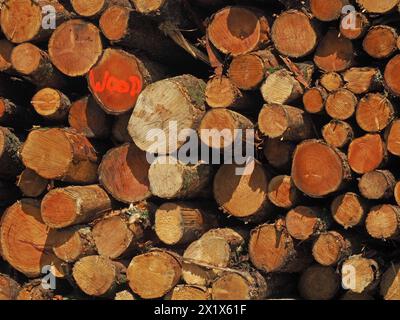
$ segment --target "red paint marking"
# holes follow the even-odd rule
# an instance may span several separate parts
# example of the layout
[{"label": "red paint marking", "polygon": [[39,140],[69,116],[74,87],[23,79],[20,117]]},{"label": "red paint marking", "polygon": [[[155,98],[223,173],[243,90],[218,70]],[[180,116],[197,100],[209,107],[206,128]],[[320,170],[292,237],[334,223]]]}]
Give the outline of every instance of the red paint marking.
[{"label": "red paint marking", "polygon": [[132,97],[137,96],[142,90],[142,84],[141,80],[138,76],[134,75],[129,77],[129,81],[121,80],[113,76],[110,76],[110,72],[106,71],[101,82],[95,81],[93,70],[89,71],[89,77],[90,85],[96,93],[102,93],[106,90],[112,93],[115,92],[123,94],[129,93]]}]

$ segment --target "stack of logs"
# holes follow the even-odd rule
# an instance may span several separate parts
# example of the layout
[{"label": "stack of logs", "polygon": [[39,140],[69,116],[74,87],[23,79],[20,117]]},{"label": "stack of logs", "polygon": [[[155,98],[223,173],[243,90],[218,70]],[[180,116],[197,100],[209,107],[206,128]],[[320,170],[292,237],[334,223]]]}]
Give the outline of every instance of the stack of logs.
[{"label": "stack of logs", "polygon": [[[400,180],[400,119],[396,118],[400,110],[400,0],[260,0],[236,1],[214,0],[4,0],[1,9],[0,72],[0,199],[1,209],[0,242],[0,299],[47,300],[102,298],[121,300],[152,299],[195,300],[220,299],[291,299],[400,300]],[[174,122],[178,129],[256,130],[254,167],[245,175],[236,175],[243,165],[228,160],[220,164],[175,162],[172,153],[184,148],[188,134],[176,143],[169,138],[163,142],[166,152],[158,152],[155,162],[148,162],[153,145],[152,128],[171,136]],[[232,147],[232,141],[201,140],[202,145],[222,153]],[[55,287],[42,285],[50,274],[56,278]]]}]

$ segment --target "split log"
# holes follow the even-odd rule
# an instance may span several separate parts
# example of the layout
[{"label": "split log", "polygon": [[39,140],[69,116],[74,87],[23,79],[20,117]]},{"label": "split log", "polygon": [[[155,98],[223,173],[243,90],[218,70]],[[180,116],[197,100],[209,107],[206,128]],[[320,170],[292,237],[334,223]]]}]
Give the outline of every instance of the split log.
[{"label": "split log", "polygon": [[290,176],[280,175],[282,176],[277,176],[272,179],[269,183],[268,188],[268,197],[271,202],[276,206],[281,208],[288,209],[294,207],[299,200],[300,196],[299,192],[295,186]]},{"label": "split log", "polygon": [[322,113],[325,107],[325,105],[326,99],[328,95],[326,91],[323,87],[316,87],[310,88],[306,90],[303,96],[303,102],[304,108],[308,113],[315,114]]},{"label": "split log", "polygon": [[121,301],[119,300],[128,301],[132,301],[136,300],[132,293],[127,290],[122,290],[124,291],[117,292],[115,295],[115,296],[114,300]]},{"label": "split log", "polygon": [[10,277],[4,274],[0,274],[0,300],[4,301],[5,300],[16,300],[18,294],[21,289],[20,285],[13,279]]},{"label": "split log", "polygon": [[263,146],[263,152],[266,159],[271,166],[277,169],[282,170],[290,170],[291,161],[293,153],[295,149],[295,145],[288,141],[283,141],[280,139],[266,139]]},{"label": "split log", "polygon": [[92,221],[111,209],[112,200],[104,190],[99,185],[92,185],[90,186],[75,186],[51,190],[44,198],[41,205],[41,213],[43,220],[49,227],[58,229],[67,227]]},{"label": "split log", "polygon": [[0,126],[0,177],[6,179],[13,179],[22,171],[23,167],[18,153],[21,146],[21,143],[11,130]]},{"label": "split log", "polygon": [[400,278],[400,264],[391,264],[383,275],[382,278],[380,285],[380,294],[384,299],[385,300],[399,300],[400,298],[400,290],[399,286]]},{"label": "split log", "polygon": [[131,203],[145,200],[151,196],[150,185],[148,178],[148,172],[150,165],[146,158],[146,153],[140,150],[133,144],[125,144],[121,146],[110,150],[103,158],[98,170],[99,174],[99,180],[102,186],[117,200],[126,203]]},{"label": "split log", "polygon": [[326,101],[326,106],[325,108],[328,115],[334,119],[341,120],[346,120],[352,117],[356,110],[357,103],[358,101],[356,96],[350,91],[342,88],[330,94],[329,95]]},{"label": "split log", "polygon": [[397,41],[398,35],[395,29],[389,26],[383,25],[376,25],[369,29],[363,41],[363,48],[366,53],[372,57],[378,59],[383,59],[388,57],[392,55],[397,49]]},{"label": "split log", "polygon": [[180,258],[175,255],[163,250],[156,250],[134,257],[131,262],[127,270],[127,275],[128,283],[133,292],[144,299],[157,299],[164,296],[177,285],[181,277],[182,269]]},{"label": "split log", "polygon": [[386,148],[384,143],[379,134],[368,134],[352,141],[349,147],[348,152],[348,158],[349,164],[352,170],[359,174],[364,174],[373,171],[377,169],[382,165],[386,158]]},{"label": "split log", "polygon": [[343,78],[346,83],[345,88],[349,90],[355,94],[363,94],[367,93],[371,91],[375,91],[380,90],[383,86],[383,78],[379,69],[367,67],[359,68],[354,67],[349,69],[343,74]]},{"label": "split log", "polygon": [[52,128],[50,129],[39,129],[31,131],[21,150],[22,161],[26,167],[34,171],[42,177],[51,180],[59,180],[67,182],[89,184],[97,181],[98,156],[93,146],[86,137],[69,129]]},{"label": "split log", "polygon": [[72,103],[72,104],[69,110],[68,118],[68,122],[71,128],[75,129],[79,133],[83,134],[88,138],[95,138],[99,139],[106,138],[109,136],[111,129],[110,120],[105,113],[95,101],[91,96],[86,96]]},{"label": "split log", "polygon": [[383,14],[388,13],[396,8],[399,2],[398,0],[382,0],[378,2],[377,2],[373,0],[356,0],[359,6],[367,12],[371,14]]},{"label": "split log", "polygon": [[16,300],[33,301],[41,301],[52,300],[54,296],[54,291],[51,289],[45,289],[42,284],[42,279],[35,279],[25,284],[21,289],[18,295]]},{"label": "split log", "polygon": [[[205,90],[206,84],[201,80],[189,75],[184,75],[173,78],[162,80],[149,85],[142,92],[137,102],[128,126],[129,133],[136,144],[139,148],[150,153],[171,154],[183,145],[189,133],[186,133],[185,137],[181,137],[183,140],[172,143],[165,141],[171,139],[163,139],[154,143],[154,137],[149,138],[149,130],[154,129],[158,136],[159,130],[163,131],[166,137],[175,135],[185,129],[192,129],[197,130],[201,119],[205,113]],[[171,140],[176,140],[176,136]]]},{"label": "split log", "polygon": [[56,121],[65,121],[68,115],[71,105],[69,98],[60,91],[55,89],[49,88],[44,88],[36,93],[33,97],[31,103],[38,114],[43,117],[49,120]]},{"label": "split log", "polygon": [[2,256],[12,267],[31,278],[40,277],[43,267],[49,265],[55,267],[54,272],[55,276],[62,277],[61,261],[54,255],[51,249],[54,241],[54,234],[42,220],[40,213],[40,203],[32,199],[22,199],[7,209],[2,217],[0,231],[0,239]]},{"label": "split log", "polygon": [[189,285],[178,285],[167,295],[166,300],[170,300],[187,301],[187,300],[192,301],[201,300],[199,301],[211,300],[211,295],[208,288],[199,286]]},{"label": "split log", "polygon": [[385,204],[373,207],[368,214],[366,221],[366,228],[368,232],[373,238],[385,240],[390,239],[398,239],[400,234],[400,208],[392,205]]},{"label": "split log", "polygon": [[387,199],[392,198],[394,194],[394,190],[396,182],[395,178],[391,172],[387,170],[377,170],[375,171],[369,172],[363,175],[359,182],[359,189],[363,197],[373,200]]},{"label": "split log", "polygon": [[338,90],[344,85],[342,76],[339,74],[335,72],[325,72],[321,77],[320,82],[321,86],[325,88],[328,92],[334,92]]},{"label": "split log", "polygon": [[337,265],[340,261],[350,256],[356,249],[356,244],[351,242],[347,237],[340,233],[335,231],[330,231],[325,233],[320,234],[313,243],[312,252],[314,259],[320,264],[324,266],[333,266]]},{"label": "split log", "polygon": [[360,226],[364,223],[367,211],[365,201],[358,195],[354,193],[349,192],[338,196],[335,198],[331,205],[331,211],[333,218],[338,224],[342,226],[346,229]]},{"label": "split log", "polygon": [[349,14],[345,15],[341,18],[340,25],[340,32],[341,36],[351,40],[357,40],[363,37],[367,31],[370,25],[370,23],[367,17],[364,13],[360,12],[350,12]]},{"label": "split log", "polygon": [[349,123],[339,120],[331,120],[328,124],[323,127],[322,132],[323,137],[326,142],[331,146],[339,149],[345,147],[352,141],[354,137],[354,133],[353,129]]},{"label": "split log", "polygon": [[385,83],[388,89],[392,94],[396,96],[400,96],[400,75],[398,71],[400,66],[400,55],[397,55],[391,59],[387,64],[385,69],[384,76]]},{"label": "split log", "polygon": [[26,168],[17,179],[16,185],[18,186],[24,196],[34,198],[38,197],[44,193],[49,188],[50,181],[44,178],[43,178],[30,169]]},{"label": "split log", "polygon": [[317,265],[313,265],[306,270],[301,276],[298,288],[300,294],[304,299],[309,300],[330,300],[334,298],[338,292],[340,288],[340,276],[335,271],[332,267],[328,267]]},{"label": "split log", "polygon": [[311,12],[315,18],[321,21],[327,22],[336,20],[340,17],[342,13],[342,9],[344,6],[349,4],[348,0],[336,0],[327,2],[323,0],[310,0],[310,6]]},{"label": "split log", "polygon": [[305,114],[303,110],[293,107],[285,105],[271,104],[266,104],[260,112],[259,115],[258,122],[259,128],[262,133],[270,138],[281,138],[288,141],[299,141],[311,138],[313,135],[313,130],[312,123],[307,114]]},{"label": "split log", "polygon": [[112,137],[119,143],[132,143],[133,141],[128,131],[128,125],[131,115],[132,114],[128,113],[116,117],[114,118],[114,122],[112,126]]},{"label": "split log", "polygon": [[[58,26],[56,30],[53,32],[48,45],[49,55],[52,62],[63,74],[72,77],[83,76],[93,67],[100,57],[103,50],[99,29],[94,25],[85,21],[77,19],[72,19]],[[69,50],[65,50],[66,46]],[[85,60],[81,58],[85,56]]]},{"label": "split log", "polygon": [[337,149],[329,146],[323,142],[318,140],[309,140],[298,145],[294,154],[292,169],[292,178],[297,188],[309,196],[317,198],[326,196],[332,193],[339,191],[351,177],[351,171],[346,156]]}]

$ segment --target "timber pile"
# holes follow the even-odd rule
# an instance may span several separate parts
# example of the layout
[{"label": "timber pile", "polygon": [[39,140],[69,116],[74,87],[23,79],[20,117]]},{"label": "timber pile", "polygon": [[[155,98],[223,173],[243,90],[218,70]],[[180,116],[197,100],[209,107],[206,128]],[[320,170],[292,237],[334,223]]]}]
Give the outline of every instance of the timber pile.
[{"label": "timber pile", "polygon": [[[0,75],[0,299],[46,300],[102,298],[121,300],[152,299],[192,300],[225,299],[301,299],[400,300],[400,118],[400,28],[400,0],[308,0],[254,0],[229,2],[222,0],[40,0],[5,0],[1,8]],[[233,162],[216,163],[173,161],[175,151],[186,155],[188,134],[173,142],[173,123],[178,133],[185,129],[235,133],[221,141],[201,136],[201,145],[225,155],[239,137],[236,129],[255,130],[255,160],[247,165],[246,175],[237,175],[243,165]],[[56,9],[56,29],[45,29],[42,20],[47,19],[40,6],[51,5]],[[56,278],[56,288],[42,287],[42,279],[47,278],[49,269]],[[155,150],[153,129],[168,136]],[[351,4],[357,11],[343,14],[342,7]]]}]

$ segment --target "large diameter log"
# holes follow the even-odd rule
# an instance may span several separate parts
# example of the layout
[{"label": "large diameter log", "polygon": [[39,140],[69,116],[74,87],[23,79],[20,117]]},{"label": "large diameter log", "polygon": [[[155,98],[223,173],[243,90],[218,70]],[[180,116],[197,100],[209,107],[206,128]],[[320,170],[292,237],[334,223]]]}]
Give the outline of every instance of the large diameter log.
[{"label": "large diameter log", "polygon": [[357,97],[353,93],[346,89],[342,88],[330,94],[327,97],[325,109],[328,115],[334,119],[341,120],[346,120],[353,116],[356,109],[357,103],[358,102]]},{"label": "large diameter log", "polygon": [[383,14],[388,13],[394,9],[398,5],[399,1],[397,0],[382,0],[378,2],[377,2],[373,0],[356,0],[357,4],[363,9],[367,12],[371,14]]},{"label": "large diameter log", "polygon": [[50,191],[44,198],[41,205],[41,212],[43,220],[49,227],[58,229],[67,227],[92,221],[111,209],[111,199],[105,191],[99,185],[93,185],[89,186],[77,186],[55,189]]},{"label": "large diameter log", "polygon": [[269,40],[269,25],[267,19],[256,12],[250,9],[242,7],[227,7],[217,12],[211,19],[207,31],[208,37],[212,44],[219,50],[225,54],[236,56],[254,51],[261,48],[267,44]]},{"label": "large diameter log", "polygon": [[399,285],[400,279],[400,264],[396,263],[398,264],[391,264],[385,272],[382,277],[382,279],[380,285],[380,294],[384,299],[385,300],[399,300],[400,298],[400,289]]},{"label": "large diameter log", "polygon": [[398,35],[395,29],[389,26],[383,25],[377,25],[369,29],[363,41],[363,48],[366,53],[370,56],[377,59],[383,59],[388,57],[392,55],[397,49],[397,41]]},{"label": "large diameter log", "polygon": [[299,292],[302,297],[307,300],[330,300],[334,298],[338,292],[340,288],[340,276],[336,272],[334,268],[317,265],[313,265],[306,270],[301,276],[298,286]]},{"label": "large diameter log", "polygon": [[372,208],[368,214],[366,221],[366,228],[368,232],[373,238],[378,239],[384,240],[389,239],[398,239],[400,234],[400,208],[396,206],[392,205],[384,204]]},{"label": "large diameter log", "polygon": [[20,285],[13,279],[10,277],[4,274],[0,274],[0,299],[1,301],[8,300],[16,300],[18,293],[21,289]]},{"label": "large diameter log", "polygon": [[24,165],[28,168],[34,171],[42,177],[50,180],[54,179],[74,183],[80,183],[89,184],[97,181],[98,156],[93,146],[85,136],[77,133],[73,130],[67,129],[52,128],[50,129],[40,129],[31,131],[22,148],[21,155]]},{"label": "large diameter log", "polygon": [[[282,54],[290,57],[297,58],[303,57],[311,53],[316,47],[318,38],[316,30],[309,17],[303,12],[295,10],[291,10],[283,13],[277,17],[272,27],[271,37],[276,49]],[[301,38],[301,42],[297,40]]]},{"label": "large diameter log", "polygon": [[344,148],[352,141],[354,137],[354,133],[353,129],[349,123],[339,120],[332,120],[322,128],[322,133],[323,137],[326,142],[331,146],[337,148]]},{"label": "large diameter log", "polygon": [[336,0],[332,1],[316,0],[310,0],[310,6],[311,12],[318,20],[326,22],[337,20],[341,16],[343,7],[350,3],[346,0]]},{"label": "large diameter log", "polygon": [[391,59],[387,64],[385,69],[384,76],[385,83],[387,87],[392,94],[396,96],[400,96],[400,75],[398,71],[400,66],[400,55],[397,55]]},{"label": "large diameter log", "polygon": [[340,225],[347,229],[355,227],[360,226],[364,223],[366,215],[366,205],[364,200],[358,195],[354,193],[349,192],[338,196],[335,198],[331,205],[331,212],[334,220]]},{"label": "large diameter log", "polygon": [[396,182],[395,178],[391,172],[387,170],[378,170],[370,172],[363,175],[359,181],[359,189],[363,197],[367,199],[374,200],[387,199],[392,198],[394,194],[394,190]]},{"label": "large diameter log", "polygon": [[300,144],[294,153],[292,169],[292,178],[296,187],[309,196],[317,198],[324,197],[332,193],[339,191],[351,177],[351,171],[345,155],[338,150],[329,146],[323,142],[318,140],[309,140]]},{"label": "large diameter log", "polygon": [[44,266],[50,266],[54,267],[52,271],[55,276],[60,277],[63,275],[61,267],[61,261],[52,253],[52,246],[54,242],[54,234],[42,220],[40,212],[40,202],[30,199],[23,199],[7,209],[2,217],[0,231],[0,239],[2,255],[5,260],[14,268],[27,276],[31,278],[39,277]]},{"label": "large diameter log", "polygon": [[182,271],[181,261],[178,257],[165,251],[159,250],[155,250],[148,253],[134,257],[131,262],[127,270],[127,275],[128,283],[133,292],[137,294],[144,299],[155,299],[163,297],[165,295],[177,285],[181,277]]},{"label": "large diameter log", "polygon": [[364,94],[373,91],[381,89],[383,84],[383,79],[382,75],[379,70],[380,69],[368,67],[357,68],[355,67],[349,69],[343,74],[343,78],[345,82],[345,88],[349,90],[355,94]]},{"label": "large diameter log", "polygon": [[211,300],[211,296],[210,291],[208,288],[200,286],[190,285],[178,285],[167,295],[166,300],[190,301],[200,301]]},{"label": "large diameter log", "polygon": [[0,126],[0,177],[7,179],[12,179],[16,177],[22,170],[22,165],[18,153],[21,147],[21,143],[17,137],[8,129]]},{"label": "large diameter log", "polygon": [[315,260],[320,264],[324,266],[334,266],[338,264],[342,260],[346,258],[352,254],[355,249],[352,245],[352,242],[340,233],[335,231],[328,231],[330,232],[323,233],[318,236],[314,242],[312,248],[312,253]]},{"label": "large diameter log", "polygon": [[[72,19],[58,26],[56,30],[53,33],[49,41],[48,48],[51,61],[61,72],[68,76],[73,77],[82,76],[89,72],[89,71],[98,60],[103,50],[99,29],[94,25],[85,21],[76,19]],[[68,50],[64,49],[68,46]]]},{"label": "large diameter log", "polygon": [[146,158],[146,153],[140,150],[133,144],[125,144],[121,146],[110,150],[103,158],[98,170],[99,174],[99,180],[102,186],[117,200],[126,203],[131,203],[145,200],[151,196],[150,187],[150,183],[148,177],[148,172],[150,165]]},{"label": "large diameter log", "polygon": [[[186,133],[185,137],[180,137],[179,141],[173,136],[185,129],[190,129],[197,130],[201,119],[205,113],[205,90],[206,84],[201,80],[189,75],[184,75],[173,78],[162,80],[149,85],[143,91],[139,97],[129,123],[128,129],[131,136],[134,141],[139,148],[147,152],[163,154],[170,154],[174,152],[183,145],[189,133]],[[159,137],[161,130],[166,135],[163,137]],[[149,136],[149,130],[154,131]],[[154,142],[157,137],[159,141]],[[176,141],[170,143],[171,139]]]},{"label": "large diameter log", "polygon": [[44,88],[37,92],[33,97],[31,103],[38,114],[46,119],[53,121],[58,121],[62,122],[66,120],[69,110],[71,106],[71,103],[68,97],[60,91],[52,88]]},{"label": "large diameter log", "polygon": [[27,197],[35,198],[41,195],[50,187],[50,183],[48,179],[43,178],[30,169],[26,168],[20,175],[17,180],[16,184],[24,195]]}]

